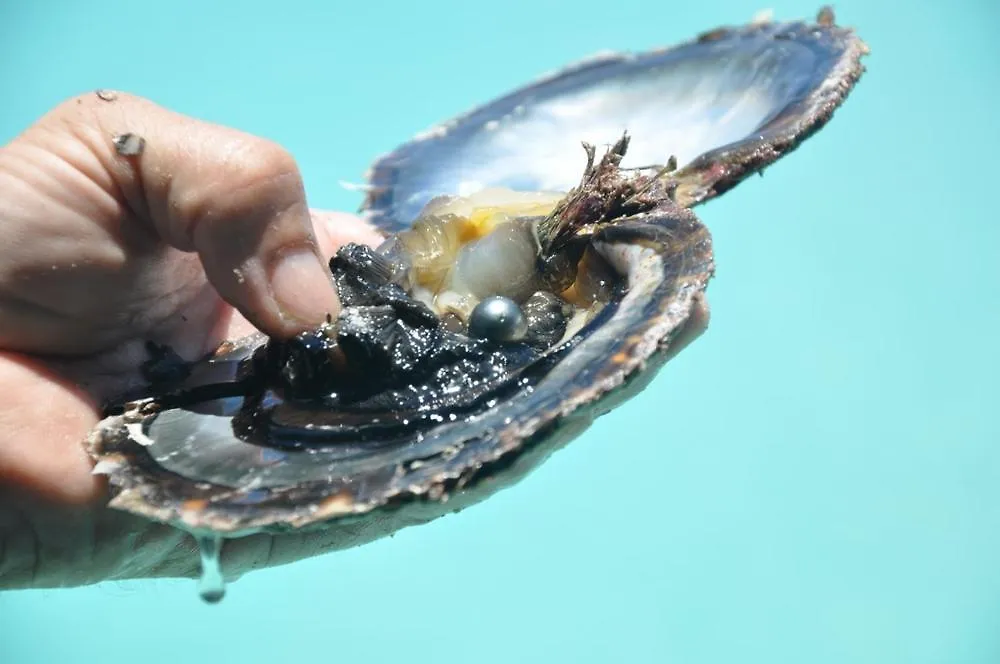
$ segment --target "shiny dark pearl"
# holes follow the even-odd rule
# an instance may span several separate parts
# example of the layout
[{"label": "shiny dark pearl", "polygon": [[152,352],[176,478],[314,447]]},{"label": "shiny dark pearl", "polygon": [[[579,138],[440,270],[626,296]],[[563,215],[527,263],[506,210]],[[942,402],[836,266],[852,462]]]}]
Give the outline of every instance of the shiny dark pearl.
[{"label": "shiny dark pearl", "polygon": [[524,338],[528,330],[528,321],[519,305],[509,298],[498,296],[493,296],[483,299],[473,310],[469,319],[468,329],[471,336],[498,342],[520,341]]}]

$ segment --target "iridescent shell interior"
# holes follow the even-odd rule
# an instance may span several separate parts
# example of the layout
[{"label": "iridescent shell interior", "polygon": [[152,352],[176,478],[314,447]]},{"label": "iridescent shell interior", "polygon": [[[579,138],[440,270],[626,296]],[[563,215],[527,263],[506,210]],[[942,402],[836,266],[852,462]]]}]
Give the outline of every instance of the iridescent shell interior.
[{"label": "iridescent shell interior", "polygon": [[[152,396],[131,402],[101,424],[87,443],[101,473],[109,474],[114,506],[198,533],[226,537],[367,522],[369,540],[475,502],[514,482],[601,416],[644,387],[696,322],[714,266],[709,233],[688,208],[724,191],[793,149],[825,123],[861,75],[866,45],[851,32],[825,19],[818,23],[765,23],[715,30],[685,45],[646,53],[604,55],[525,87],[417,137],[374,164],[364,213],[389,234],[378,255],[355,248],[340,255],[338,285],[359,284],[340,317],[315,339],[367,338],[377,314],[396,324],[429,330],[423,338],[459,344],[461,358],[418,384],[389,383],[352,401],[312,394],[302,399],[258,379],[253,396],[243,381],[277,351],[287,381],[315,372],[296,363],[300,352],[259,336],[229,343],[177,385],[157,386]],[[567,242],[572,278],[548,293],[567,305],[563,329],[520,355],[516,342],[476,339],[466,343],[475,306],[491,295],[505,294],[522,308],[539,286],[536,258],[549,256],[544,232],[536,256],[531,234],[554,219],[577,219]],[[588,161],[580,142],[596,145],[598,159],[627,132],[631,139],[623,158],[606,168],[607,180],[587,186]],[[440,246],[439,235],[460,249],[425,260],[425,272],[414,272],[415,256]],[[406,278],[378,277],[379,296],[365,274],[394,275],[402,246]],[[414,395],[428,383],[433,406],[424,408]],[[378,336],[368,355],[393,349]],[[484,378],[461,382],[482,368]],[[455,278],[463,259],[469,269]]]},{"label": "iridescent shell interior", "polygon": [[688,44],[642,53],[612,53],[598,56],[550,76],[427,132],[377,162],[368,176],[373,187],[365,208],[374,221],[388,227],[408,225],[430,199],[441,194],[466,195],[487,187],[505,187],[520,191],[568,191],[579,180],[581,140],[597,145],[610,145],[626,130],[633,138],[632,147],[621,166],[632,169],[663,164],[672,154],[678,161],[677,179],[683,184],[678,201],[686,207],[726,190],[745,175],[768,165],[824,125],[861,74],[860,59],[868,49],[850,28],[797,22],[758,24],[710,31]]}]

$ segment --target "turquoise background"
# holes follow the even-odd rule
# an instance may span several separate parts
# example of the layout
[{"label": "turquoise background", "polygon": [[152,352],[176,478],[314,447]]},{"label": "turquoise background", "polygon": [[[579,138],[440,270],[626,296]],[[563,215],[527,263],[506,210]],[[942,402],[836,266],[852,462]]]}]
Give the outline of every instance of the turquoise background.
[{"label": "turquoise background", "polygon": [[[719,272],[709,290],[714,316],[708,333],[670,365],[646,392],[609,416],[521,484],[477,507],[371,545],[252,575],[234,586],[221,606],[203,606],[192,582],[147,582],[0,595],[0,663],[346,662],[583,662],[981,664],[1000,662],[1000,433],[997,420],[1000,226],[995,211],[1000,95],[1000,7],[990,0],[923,3],[845,0],[836,5],[840,22],[856,26],[873,50],[866,77],[830,125],[787,160],[698,212],[714,232]],[[359,182],[369,161],[427,126],[600,48],[639,49],[681,41],[715,25],[746,21],[762,6],[754,2],[411,2],[73,2],[0,0],[0,140],[7,140],[64,97],[98,87],[126,88],[177,110],[277,139],[298,156],[313,206],[354,210],[360,196],[337,185],[340,180]],[[809,17],[818,9],[812,2],[771,2],[778,18]]]}]

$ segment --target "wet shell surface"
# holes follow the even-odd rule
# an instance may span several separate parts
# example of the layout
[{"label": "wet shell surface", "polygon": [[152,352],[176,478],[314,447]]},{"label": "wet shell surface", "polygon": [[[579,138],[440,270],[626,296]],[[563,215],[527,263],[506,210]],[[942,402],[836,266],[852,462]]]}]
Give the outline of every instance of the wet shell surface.
[{"label": "wet shell surface", "polygon": [[348,245],[330,263],[345,309],[324,327],[286,343],[257,336],[225,344],[212,358],[184,367],[177,377],[151,385],[147,395],[118,404],[86,441],[98,472],[110,476],[111,506],[186,529],[208,543],[261,531],[283,532],[365,521],[370,540],[467,506],[515,482],[604,414],[644,388],[692,326],[714,267],[710,233],[688,208],[722,193],[790,151],[825,124],[862,74],[863,41],[822,13],[818,23],[765,23],[715,30],[681,46],[644,53],[605,55],[559,72],[427,132],[374,163],[364,213],[388,234],[378,249]]}]

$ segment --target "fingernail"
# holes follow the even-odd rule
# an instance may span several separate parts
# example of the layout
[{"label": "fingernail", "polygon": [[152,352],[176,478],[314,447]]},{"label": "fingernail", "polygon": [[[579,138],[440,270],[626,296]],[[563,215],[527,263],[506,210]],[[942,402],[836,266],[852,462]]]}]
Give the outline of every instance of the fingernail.
[{"label": "fingernail", "polygon": [[308,325],[320,325],[328,314],[335,314],[340,307],[331,277],[319,259],[312,251],[298,250],[281,255],[271,272],[271,287],[284,316]]}]

